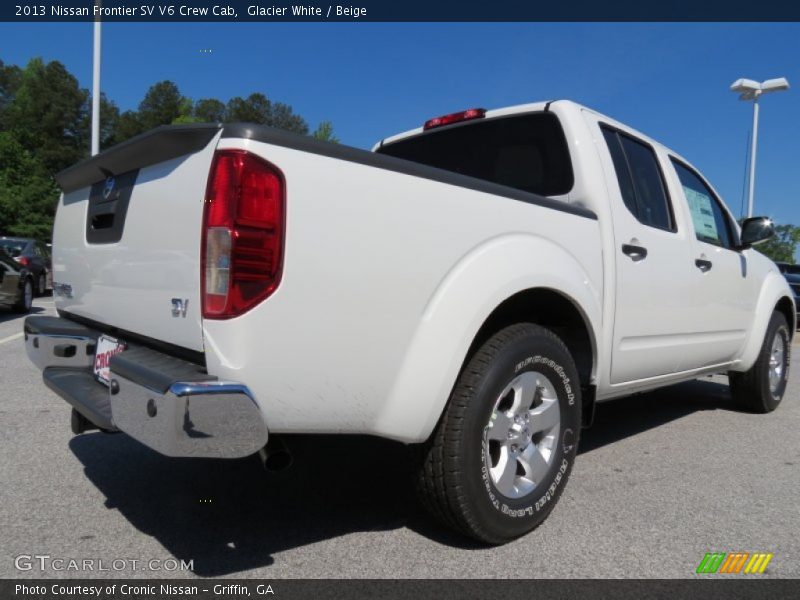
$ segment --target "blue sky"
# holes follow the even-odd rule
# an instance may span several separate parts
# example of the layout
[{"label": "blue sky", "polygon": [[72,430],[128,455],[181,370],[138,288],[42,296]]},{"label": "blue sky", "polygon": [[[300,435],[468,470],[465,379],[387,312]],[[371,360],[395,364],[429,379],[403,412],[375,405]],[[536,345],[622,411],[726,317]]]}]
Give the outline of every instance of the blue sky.
[{"label": "blue sky", "polygon": [[[737,215],[740,211],[752,105],[742,102],[727,88],[739,76],[761,80],[785,75],[797,89],[765,97],[762,102],[756,187],[756,213],[800,225],[800,24],[380,24],[373,23],[253,24],[234,23],[192,24],[105,23],[102,89],[123,109],[135,108],[151,83],[170,78],[190,98],[216,97],[222,100],[260,90],[273,99],[289,103],[314,126],[321,120],[331,120],[342,142],[368,149],[378,138],[420,125],[428,117],[476,106],[492,108],[538,100],[571,98],[634,126],[683,154],[704,172]],[[0,60],[22,65],[35,56],[62,61],[86,88],[91,84],[92,24],[0,24]]]}]

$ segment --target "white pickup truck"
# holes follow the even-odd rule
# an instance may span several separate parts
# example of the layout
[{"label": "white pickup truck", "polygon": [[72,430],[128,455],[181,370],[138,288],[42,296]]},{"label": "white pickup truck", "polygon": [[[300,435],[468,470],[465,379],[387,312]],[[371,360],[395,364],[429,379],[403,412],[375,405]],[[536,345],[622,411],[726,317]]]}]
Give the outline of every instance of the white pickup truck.
[{"label": "white pickup truck", "polygon": [[369,152],[250,124],[166,126],[133,139],[58,174],[62,190],[54,232],[54,290],[59,317],[28,316],[25,325],[26,350],[48,386],[73,406],[73,430],[122,431],[167,456],[236,458],[258,453],[273,467],[288,462],[282,433],[369,434],[422,447],[418,484],[422,501],[442,521],[483,542],[502,543],[525,533],[543,521],[561,495],[575,458],[581,429],[591,422],[595,403],[712,373],[728,373],[733,399],[752,413],[775,410],[785,391],[796,312],[792,292],[775,264],[750,247],[773,234],[768,218],[748,219],[741,228],[711,186],[684,158],[629,127],[567,100],[492,110],[474,109],[429,120],[424,127],[383,140]]}]

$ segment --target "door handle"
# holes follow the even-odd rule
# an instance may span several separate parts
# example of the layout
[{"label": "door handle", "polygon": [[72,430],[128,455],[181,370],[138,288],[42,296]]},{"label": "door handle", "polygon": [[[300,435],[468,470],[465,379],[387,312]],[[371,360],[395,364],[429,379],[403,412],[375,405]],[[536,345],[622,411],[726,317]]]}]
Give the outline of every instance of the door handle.
[{"label": "door handle", "polygon": [[621,248],[623,253],[630,257],[634,262],[640,261],[646,258],[648,252],[647,249],[641,246],[628,244],[623,244]]},{"label": "door handle", "polygon": [[702,259],[696,259],[695,262],[696,267],[703,273],[707,272],[711,269],[713,265],[711,261]]}]

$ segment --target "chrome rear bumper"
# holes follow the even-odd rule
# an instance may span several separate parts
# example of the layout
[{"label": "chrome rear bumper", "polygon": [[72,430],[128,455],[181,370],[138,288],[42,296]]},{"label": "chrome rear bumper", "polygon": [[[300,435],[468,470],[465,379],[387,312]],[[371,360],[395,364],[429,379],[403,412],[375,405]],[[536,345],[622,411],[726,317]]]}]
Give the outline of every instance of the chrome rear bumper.
[{"label": "chrome rear bumper", "polygon": [[114,372],[112,367],[110,401],[114,424],[120,429],[146,445],[167,456],[184,457],[243,457],[258,452],[267,442],[267,431],[259,410],[248,388],[238,383],[215,381],[193,382],[182,381],[173,383],[164,391],[149,389]]},{"label": "chrome rear bumper", "polygon": [[95,380],[92,369],[98,332],[66,319],[54,317],[28,317],[25,322],[25,346],[30,360],[42,370],[45,383],[92,423],[105,430],[120,430],[166,456],[236,458],[256,453],[267,444],[268,431],[260,409],[248,388],[237,382],[219,381],[205,373],[202,367],[160,352],[132,344],[110,361],[111,385],[107,386]]}]

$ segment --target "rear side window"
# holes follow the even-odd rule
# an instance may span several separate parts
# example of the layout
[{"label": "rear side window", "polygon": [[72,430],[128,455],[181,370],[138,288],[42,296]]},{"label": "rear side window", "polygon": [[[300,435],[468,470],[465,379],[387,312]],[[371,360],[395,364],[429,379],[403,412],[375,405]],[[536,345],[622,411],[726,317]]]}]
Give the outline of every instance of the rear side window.
[{"label": "rear side window", "polygon": [[475,121],[431,131],[380,147],[375,152],[408,160],[544,196],[566,195],[573,188],[574,178],[571,160],[563,130],[556,115],[545,112]]},{"label": "rear side window", "polygon": [[638,210],[635,191],[628,167],[626,157],[616,132],[608,129],[603,129],[603,133],[610,152],[618,180],[623,200],[629,211],[638,217]]},{"label": "rear side window", "polygon": [[733,241],[730,222],[719,201],[710,189],[697,174],[678,161],[672,159],[673,165],[680,180],[691,215],[697,239],[704,242],[728,248],[733,248]]},{"label": "rear side window", "polygon": [[661,169],[653,149],[648,145],[626,134],[603,126],[603,133],[610,152],[624,202],[627,207],[640,222],[649,226],[675,232],[674,220]]}]

